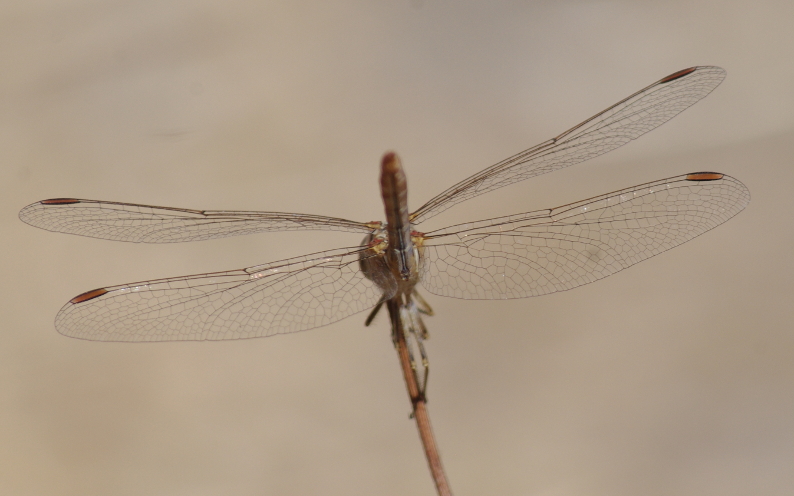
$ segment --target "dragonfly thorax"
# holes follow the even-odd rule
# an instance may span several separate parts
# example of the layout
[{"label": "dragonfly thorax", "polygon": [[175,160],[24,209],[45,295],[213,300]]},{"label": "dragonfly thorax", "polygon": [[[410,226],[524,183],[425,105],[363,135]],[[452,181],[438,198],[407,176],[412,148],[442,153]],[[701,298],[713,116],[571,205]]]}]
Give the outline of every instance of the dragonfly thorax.
[{"label": "dragonfly thorax", "polygon": [[401,276],[399,262],[401,255],[400,248],[391,245],[388,233],[388,227],[385,223],[365,236],[360,245],[364,248],[359,255],[359,264],[361,271],[366,278],[376,283],[383,293],[390,298],[398,293],[409,294],[419,281],[419,270],[422,260],[422,234],[414,231],[411,234],[411,245],[401,258],[409,260],[410,276],[406,279]]}]

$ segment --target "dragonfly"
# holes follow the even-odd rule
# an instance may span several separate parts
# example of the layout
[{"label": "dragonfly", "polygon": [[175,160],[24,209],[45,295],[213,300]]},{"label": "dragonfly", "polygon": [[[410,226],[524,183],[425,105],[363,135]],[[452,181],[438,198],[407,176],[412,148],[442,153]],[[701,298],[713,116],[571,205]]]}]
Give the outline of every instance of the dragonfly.
[{"label": "dragonfly", "polygon": [[274,231],[312,230],[353,232],[365,237],[360,244],[239,269],[137,282],[90,290],[70,299],[57,314],[54,327],[65,336],[96,341],[136,341],[227,340],[263,337],[317,328],[369,309],[368,325],[384,304],[399,315],[404,329],[420,344],[428,336],[422,317],[433,313],[416,287],[436,295],[465,299],[510,299],[544,295],[592,283],[694,238],[737,215],[750,201],[749,191],[739,180],[719,172],[693,172],[637,185],[558,207],[469,222],[426,232],[419,231],[420,224],[457,204],[508,185],[586,161],[620,147],[663,124],[709,94],[724,80],[725,70],[711,66],[697,66],[672,73],[553,138],[507,158],[446,189],[412,213],[408,213],[406,177],[396,153],[386,153],[381,163],[381,188],[387,221],[363,222],[318,215],[257,211],[199,210],[70,198],[45,199],[22,208],[20,220],[46,230],[109,240],[142,243],[187,242]]}]

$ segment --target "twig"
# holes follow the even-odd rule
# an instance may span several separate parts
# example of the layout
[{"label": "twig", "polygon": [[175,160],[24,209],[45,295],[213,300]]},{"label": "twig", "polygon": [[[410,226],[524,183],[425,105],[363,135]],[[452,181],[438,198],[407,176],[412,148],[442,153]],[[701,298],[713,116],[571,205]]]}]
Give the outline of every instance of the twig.
[{"label": "twig", "polygon": [[432,477],[436,486],[439,496],[453,496],[442,466],[436,442],[433,434],[427,409],[424,391],[420,390],[415,370],[412,366],[411,360],[400,315],[400,302],[398,297],[387,302],[387,307],[391,318],[392,330],[401,366],[412,405],[413,413],[424,449]]}]

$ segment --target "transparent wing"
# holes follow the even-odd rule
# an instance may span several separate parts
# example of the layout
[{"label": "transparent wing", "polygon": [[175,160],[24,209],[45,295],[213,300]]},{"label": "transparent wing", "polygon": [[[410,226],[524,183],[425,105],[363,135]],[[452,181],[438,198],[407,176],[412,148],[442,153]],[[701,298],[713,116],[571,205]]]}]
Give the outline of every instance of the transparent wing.
[{"label": "transparent wing", "polygon": [[56,315],[55,326],[60,333],[71,337],[101,341],[140,341],[225,340],[261,337],[310,329],[331,323],[374,306],[381,296],[380,290],[370,281],[364,277],[359,269],[359,255],[365,248],[356,247],[309,255],[238,270],[147,281],[98,289],[84,293],[70,300]]},{"label": "transparent wing", "polygon": [[703,66],[689,68],[670,75],[641,90],[554,138],[506,159],[456,184],[435,197],[411,215],[413,225],[422,222],[460,202],[510,184],[576,164],[608,152],[617,148],[663,124],[707,95],[719,85],[725,77],[725,71],[718,67]]},{"label": "transparent wing", "polygon": [[21,220],[33,226],[52,231],[110,240],[134,242],[163,243],[194,241],[271,231],[302,230],[334,230],[358,232],[369,232],[374,228],[370,225],[343,219],[314,215],[268,212],[195,210],[80,199],[51,199],[34,203],[23,208],[19,214]]},{"label": "transparent wing", "polygon": [[440,295],[468,299],[503,299],[535,296],[571,289],[600,279],[690,240],[726,221],[742,210],[750,200],[749,191],[741,182],[729,176],[717,173],[692,173],[637,186],[557,208],[464,224],[425,234],[421,281],[427,291]]}]

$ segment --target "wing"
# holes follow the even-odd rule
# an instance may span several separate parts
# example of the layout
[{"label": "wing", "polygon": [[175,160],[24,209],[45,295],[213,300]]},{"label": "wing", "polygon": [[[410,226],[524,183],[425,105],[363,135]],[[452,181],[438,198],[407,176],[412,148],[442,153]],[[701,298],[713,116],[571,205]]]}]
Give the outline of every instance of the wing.
[{"label": "wing", "polygon": [[371,232],[373,225],[343,219],[314,215],[268,212],[195,210],[80,199],[50,199],[28,205],[20,211],[19,216],[22,221],[45,230],[119,241],[154,243],[170,243],[202,240],[271,231],[302,230],[334,230],[358,232]]},{"label": "wing", "polygon": [[464,224],[425,234],[421,279],[423,285],[430,293],[466,299],[503,299],[535,296],[571,289],[600,279],[690,240],[726,221],[742,210],[750,200],[749,190],[740,182],[729,176],[717,173],[692,173],[637,186],[557,208]]},{"label": "wing", "polygon": [[648,132],[663,124],[707,95],[719,85],[725,77],[725,71],[718,67],[703,66],[689,68],[670,75],[641,90],[554,138],[506,159],[456,184],[429,201],[411,215],[411,222],[416,225],[460,202],[510,184],[576,164],[611,151]]},{"label": "wing", "polygon": [[147,281],[98,289],[81,294],[66,303],[56,316],[55,325],[59,333],[76,338],[101,341],[142,341],[225,340],[261,337],[310,329],[331,323],[374,306],[382,294],[374,283],[364,277],[359,269],[359,255],[369,256],[365,248],[357,247],[309,255],[238,270]]}]

